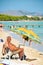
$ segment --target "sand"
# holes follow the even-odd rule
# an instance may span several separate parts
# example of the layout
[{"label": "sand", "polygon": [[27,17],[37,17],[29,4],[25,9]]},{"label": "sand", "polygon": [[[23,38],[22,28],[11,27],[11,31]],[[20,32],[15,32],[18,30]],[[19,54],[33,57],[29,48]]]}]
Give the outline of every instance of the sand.
[{"label": "sand", "polygon": [[[24,48],[24,52],[26,56],[28,59],[29,60],[25,60],[21,61],[20,59],[16,59],[10,60],[12,59],[8,60],[14,63],[13,64],[15,64],[14,62],[16,62],[16,64],[23,64],[26,65],[26,64],[29,65],[43,65],[43,52],[39,52],[39,51],[31,47],[22,46],[20,46]],[[18,47],[20,42],[12,37],[10,34],[8,30],[7,32],[2,29],[0,32],[0,39],[3,39],[4,41],[4,42],[0,42],[0,59],[1,61],[2,53],[2,47],[5,42],[7,37],[7,36],[11,36],[12,38],[12,41],[10,41]],[[7,55],[6,53],[5,58]],[[10,51],[9,54],[10,56]],[[17,56],[18,56],[18,55],[17,54]],[[11,65],[11,64],[10,63],[10,65]]]}]

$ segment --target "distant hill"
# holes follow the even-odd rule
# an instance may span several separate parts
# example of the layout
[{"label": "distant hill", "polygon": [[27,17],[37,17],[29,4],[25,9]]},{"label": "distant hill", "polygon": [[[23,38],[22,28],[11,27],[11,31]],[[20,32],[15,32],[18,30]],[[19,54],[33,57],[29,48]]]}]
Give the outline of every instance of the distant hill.
[{"label": "distant hill", "polygon": [[43,14],[35,12],[24,11],[20,10],[9,10],[7,11],[0,11],[0,14],[4,14],[14,16],[22,16],[27,15],[38,16],[43,16]]}]

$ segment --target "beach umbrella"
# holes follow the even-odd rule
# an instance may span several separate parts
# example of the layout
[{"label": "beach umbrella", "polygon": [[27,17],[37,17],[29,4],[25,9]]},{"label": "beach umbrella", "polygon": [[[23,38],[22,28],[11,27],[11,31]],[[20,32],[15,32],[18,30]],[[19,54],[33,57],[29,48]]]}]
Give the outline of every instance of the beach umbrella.
[{"label": "beach umbrella", "polygon": [[28,38],[35,42],[40,43],[40,38],[36,33],[31,30],[29,30],[25,28],[17,28],[15,29],[11,29],[11,31],[15,32],[20,35],[24,36],[24,35],[28,37],[30,37]]}]

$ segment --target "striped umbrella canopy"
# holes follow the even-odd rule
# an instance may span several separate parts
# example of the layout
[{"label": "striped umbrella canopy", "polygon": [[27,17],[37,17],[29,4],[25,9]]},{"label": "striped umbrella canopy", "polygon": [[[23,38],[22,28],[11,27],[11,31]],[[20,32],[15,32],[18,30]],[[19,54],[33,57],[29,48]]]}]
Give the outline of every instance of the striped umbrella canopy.
[{"label": "striped umbrella canopy", "polygon": [[15,32],[20,35],[24,36],[24,35],[28,37],[30,37],[28,38],[34,41],[34,42],[41,43],[40,41],[40,37],[34,32],[31,30],[29,30],[25,28],[17,28],[15,29],[11,29],[11,31]]}]

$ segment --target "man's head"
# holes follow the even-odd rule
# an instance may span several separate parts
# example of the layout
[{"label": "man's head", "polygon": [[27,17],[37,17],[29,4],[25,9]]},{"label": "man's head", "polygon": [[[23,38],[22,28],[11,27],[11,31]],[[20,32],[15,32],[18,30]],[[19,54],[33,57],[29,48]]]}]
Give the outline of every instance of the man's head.
[{"label": "man's head", "polygon": [[8,36],[7,38],[7,42],[10,43],[11,41],[11,36]]}]

